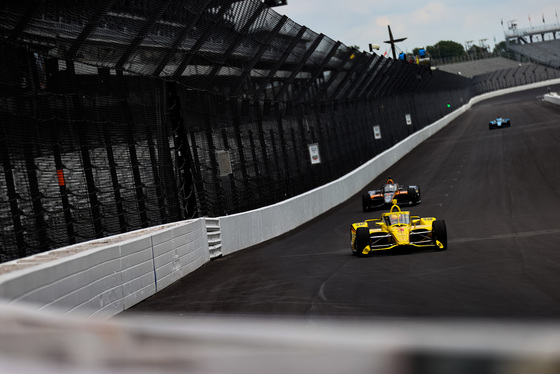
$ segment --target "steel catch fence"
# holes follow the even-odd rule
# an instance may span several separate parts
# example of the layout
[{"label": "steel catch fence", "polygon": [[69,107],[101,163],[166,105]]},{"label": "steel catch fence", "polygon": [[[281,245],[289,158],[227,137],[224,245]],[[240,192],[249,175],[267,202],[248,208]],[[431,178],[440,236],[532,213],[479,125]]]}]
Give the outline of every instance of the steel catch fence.
[{"label": "steel catch fence", "polygon": [[103,0],[105,1],[22,1],[0,6],[0,262],[5,262],[63,246],[169,222],[204,216],[216,217],[262,207],[299,194],[336,179],[468,101],[478,90],[471,79],[358,51],[301,26],[257,0],[165,0],[153,1]]}]

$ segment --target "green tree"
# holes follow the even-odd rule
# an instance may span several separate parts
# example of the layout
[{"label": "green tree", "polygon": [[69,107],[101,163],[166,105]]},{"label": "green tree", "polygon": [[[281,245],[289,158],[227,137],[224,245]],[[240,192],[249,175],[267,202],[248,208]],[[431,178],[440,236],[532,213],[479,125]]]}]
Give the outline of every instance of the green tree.
[{"label": "green tree", "polygon": [[501,41],[501,42],[495,45],[493,53],[499,55],[507,52],[508,50],[507,46],[505,41]]},{"label": "green tree", "polygon": [[427,52],[431,54],[431,56],[435,58],[442,59],[462,56],[465,55],[465,51],[463,45],[456,42],[450,41],[440,41],[434,45],[426,47]]},{"label": "green tree", "polygon": [[488,55],[488,51],[486,48],[475,45],[473,45],[467,52],[471,57],[476,58],[480,58]]}]

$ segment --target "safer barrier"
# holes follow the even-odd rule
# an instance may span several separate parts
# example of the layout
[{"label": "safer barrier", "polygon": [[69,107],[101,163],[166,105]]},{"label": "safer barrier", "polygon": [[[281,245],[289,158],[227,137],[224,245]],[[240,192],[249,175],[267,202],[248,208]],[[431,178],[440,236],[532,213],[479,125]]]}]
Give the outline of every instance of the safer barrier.
[{"label": "safer barrier", "polygon": [[[0,297],[11,303],[28,303],[41,310],[55,310],[64,314],[75,314],[108,318],[138,303],[203,265],[220,254],[227,255],[281,235],[314,218],[339,204],[358,192],[381,173],[417,146],[469,109],[476,103],[495,96],[549,85],[560,84],[560,79],[485,94],[477,97],[459,109],[412,135],[342,178],[291,199],[263,208],[243,213],[212,219],[198,219],[170,224],[62,248],[0,265]],[[212,248],[209,247],[209,231],[211,235]]]},{"label": "safer barrier", "polygon": [[196,219],[137,231],[113,237],[66,247],[4,264],[0,265],[0,298],[16,303],[24,302],[42,310],[51,310],[65,314],[89,317],[97,316],[101,318],[111,317],[149,297],[185,275],[195,270],[210,260],[210,255],[204,219]]},{"label": "safer barrier", "polygon": [[559,94],[555,92],[551,92],[551,93],[546,94],[543,96],[543,100],[547,102],[549,102],[553,104],[560,105],[560,96]]}]

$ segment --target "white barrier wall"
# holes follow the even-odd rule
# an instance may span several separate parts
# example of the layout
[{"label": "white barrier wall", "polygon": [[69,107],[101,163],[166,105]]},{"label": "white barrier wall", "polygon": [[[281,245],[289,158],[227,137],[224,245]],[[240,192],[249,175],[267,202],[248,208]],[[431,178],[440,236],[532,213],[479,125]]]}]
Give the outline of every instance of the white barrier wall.
[{"label": "white barrier wall", "polygon": [[149,297],[187,274],[195,270],[210,260],[207,240],[205,219],[198,219],[138,231],[114,237],[71,246],[4,264],[0,268],[6,272],[0,275],[0,297],[14,302],[26,302],[42,310],[51,310],[68,314],[111,317]]},{"label": "white barrier wall", "polygon": [[560,105],[560,96],[559,94],[555,92],[550,92],[552,93],[546,94],[543,97],[544,101],[545,101],[549,102],[553,104]]},{"label": "white barrier wall", "polygon": [[[530,90],[536,88],[551,86],[560,84],[560,79],[555,79],[546,81],[533,83],[522,86],[513,87],[492,92],[477,96],[471,99],[470,104],[473,105],[479,102],[495,97],[505,95],[511,93]],[[544,100],[546,95],[544,95],[543,98]]]},{"label": "white barrier wall", "polygon": [[[375,178],[413,149],[480,101],[508,93],[551,85],[560,84],[559,79],[489,93],[473,98],[469,103],[433,124],[407,138],[354,171],[337,180],[298,196],[274,205],[243,213],[212,219],[200,219],[170,224],[62,248],[0,265],[0,298],[10,302],[26,302],[42,310],[55,310],[64,314],[110,317],[138,303],[203,265],[221,253],[226,255],[271,239],[294,229],[343,202],[360,191]],[[209,246],[208,231],[212,236]],[[208,227],[206,220],[213,221]]]}]

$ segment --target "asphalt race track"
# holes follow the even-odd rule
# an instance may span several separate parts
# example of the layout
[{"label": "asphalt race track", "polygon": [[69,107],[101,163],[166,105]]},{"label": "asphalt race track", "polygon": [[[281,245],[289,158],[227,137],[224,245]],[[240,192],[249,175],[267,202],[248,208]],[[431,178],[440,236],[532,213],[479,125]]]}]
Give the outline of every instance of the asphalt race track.
[{"label": "asphalt race track", "polygon": [[[126,316],[163,312],[175,315],[191,314],[288,316],[295,317],[346,317],[375,318],[434,317],[557,319],[560,315],[560,156],[560,108],[539,99],[547,91],[543,88],[504,96],[475,105],[472,109],[431,138],[373,181],[371,188],[381,185],[389,174],[401,184],[419,184],[423,203],[410,209],[414,215],[437,217],[446,221],[450,248],[441,252],[430,250],[383,251],[364,258],[353,256],[350,250],[350,223],[380,216],[380,211],[362,212],[360,194],[304,226],[278,239],[214,260],[155,295],[121,314]],[[488,130],[488,122],[498,116],[511,118],[511,128]],[[560,86],[553,86],[551,90],[560,92]]]}]

